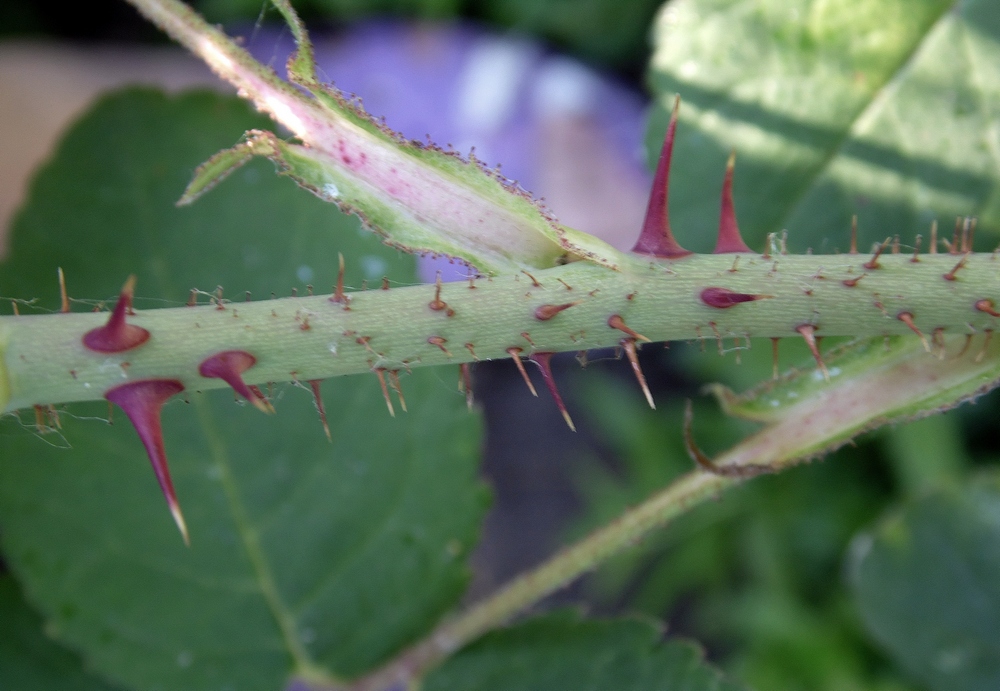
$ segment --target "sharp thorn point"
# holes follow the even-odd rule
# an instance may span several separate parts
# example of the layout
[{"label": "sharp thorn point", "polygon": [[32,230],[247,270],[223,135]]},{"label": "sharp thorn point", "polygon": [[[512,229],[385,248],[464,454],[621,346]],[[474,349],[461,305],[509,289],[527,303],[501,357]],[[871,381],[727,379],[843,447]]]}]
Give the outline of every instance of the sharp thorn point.
[{"label": "sharp thorn point", "polygon": [[507,353],[511,355],[515,365],[519,371],[530,392],[534,397],[538,397],[538,394],[525,368],[520,355],[522,351],[521,348],[513,347],[507,349]]},{"label": "sharp thorn point", "polygon": [[622,339],[621,343],[626,353],[635,376],[651,409],[655,409],[656,407],[639,362],[637,354],[637,349],[633,338]]},{"label": "sharp thorn point", "polygon": [[539,366],[545,383],[557,406],[570,430],[575,432],[576,428],[568,412],[555,382],[551,367],[551,358],[554,352],[537,352],[528,357]]},{"label": "sharp thorn point", "polygon": [[803,324],[795,329],[804,339],[819,368],[823,375],[824,379],[828,382],[830,381],[829,373],[819,351],[817,339],[815,336],[816,326],[809,324]]}]

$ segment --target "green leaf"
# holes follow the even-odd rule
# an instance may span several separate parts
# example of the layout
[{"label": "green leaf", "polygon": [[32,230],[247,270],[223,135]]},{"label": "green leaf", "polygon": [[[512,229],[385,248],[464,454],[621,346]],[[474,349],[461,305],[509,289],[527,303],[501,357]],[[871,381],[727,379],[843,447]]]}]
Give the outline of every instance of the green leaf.
[{"label": "green leaf", "polygon": [[[62,411],[60,432],[36,435],[31,414],[0,421],[0,520],[5,558],[47,620],[47,630],[72,647],[102,674],[140,688],[275,690],[291,675],[326,678],[358,675],[423,633],[455,602],[468,578],[464,561],[484,511],[485,493],[476,478],[479,427],[448,374],[432,371],[401,377],[410,412],[390,419],[375,376],[338,379],[323,386],[334,444],[327,443],[308,388],[284,385],[274,389],[276,416],[235,403],[231,391],[210,395],[190,391],[164,408],[164,425],[175,485],[193,537],[189,550],[176,532],[136,434],[118,411],[110,428],[105,405],[73,405]],[[415,261],[385,247],[355,221],[275,175],[269,162],[251,161],[198,203],[181,209],[174,206],[196,164],[262,121],[237,100],[204,93],[170,97],[135,89],[106,97],[72,129],[33,184],[29,203],[15,222],[10,258],[0,269],[0,294],[39,299],[40,308],[57,308],[56,266],[65,268],[70,295],[89,301],[114,295],[127,274],[137,273],[139,306],[183,304],[192,285],[211,290],[220,284],[235,301],[249,291],[259,300],[313,282],[326,289],[336,280],[338,251],[346,256],[348,285],[386,276],[404,284],[415,281]]]},{"label": "green leaf", "polygon": [[112,687],[84,671],[78,658],[43,635],[41,618],[25,604],[14,580],[8,575],[0,575],[0,619],[3,623],[3,633],[0,637],[0,688],[16,691],[111,691]]},{"label": "green leaf", "polygon": [[962,486],[938,491],[889,514],[873,532],[860,535],[853,544],[851,572],[859,609],[869,631],[910,675],[934,691],[991,691],[1000,687],[1000,475],[993,474]]},{"label": "green leaf", "polygon": [[846,250],[852,213],[859,216],[861,249],[898,232],[906,245],[920,232],[926,252],[930,221],[941,220],[941,237],[949,237],[955,215],[979,215],[981,228],[994,235],[1000,231],[1000,146],[995,125],[1000,112],[1000,8],[990,0],[677,0],[665,6],[654,31],[655,50],[649,79],[659,101],[649,134],[650,149],[658,152],[675,92],[683,99],[671,187],[673,225],[683,243],[694,249],[711,248],[726,157],[731,149],[738,153],[734,191],[739,222],[751,246],[762,247],[765,233],[788,229],[793,247]]},{"label": "green leaf", "polygon": [[430,675],[423,687],[424,691],[478,690],[503,691],[581,691],[614,689],[620,691],[745,691],[746,687],[726,679],[716,670],[705,663],[701,651],[690,643],[674,640],[662,642],[662,633],[656,626],[640,620],[583,621],[570,612],[538,618],[491,634],[463,650]]}]

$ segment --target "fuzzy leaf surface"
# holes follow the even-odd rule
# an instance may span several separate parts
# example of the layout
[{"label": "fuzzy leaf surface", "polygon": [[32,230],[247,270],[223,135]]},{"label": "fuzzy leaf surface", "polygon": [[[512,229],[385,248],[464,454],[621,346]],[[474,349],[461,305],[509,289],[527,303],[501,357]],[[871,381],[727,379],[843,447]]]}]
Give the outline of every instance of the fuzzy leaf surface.
[{"label": "fuzzy leaf surface", "polygon": [[1000,476],[993,474],[930,494],[891,513],[872,532],[856,537],[851,569],[858,605],[867,628],[910,676],[935,691],[984,691],[1000,687]]},{"label": "fuzzy leaf surface", "polygon": [[689,642],[673,640],[664,643],[660,629],[644,620],[582,621],[575,614],[560,613],[539,618],[490,634],[463,650],[430,675],[423,688],[427,691],[462,689],[469,691],[529,691],[539,689],[551,691],[597,691],[609,689],[621,691],[746,691],[747,687],[727,679],[704,661],[701,651]]},{"label": "fuzzy leaf surface", "polygon": [[46,638],[42,631],[42,620],[24,601],[17,585],[10,575],[0,575],[0,619],[3,623],[3,633],[0,637],[0,688],[13,690],[54,691],[113,691],[113,687],[85,672],[78,657]]},{"label": "fuzzy leaf surface", "polygon": [[[192,535],[192,547],[183,547],[136,435],[119,410],[109,428],[103,404],[73,406],[61,412],[62,431],[38,436],[29,414],[0,421],[0,519],[4,556],[57,638],[80,651],[90,666],[134,688],[194,691],[225,688],[274,691],[293,673],[346,677],[361,673],[425,631],[457,598],[468,578],[463,557],[473,542],[486,500],[476,477],[478,427],[448,374],[419,372],[401,379],[411,413],[390,418],[374,375],[325,382],[324,397],[334,444],[326,441],[308,388],[276,386],[274,417],[234,402],[232,392],[187,393],[165,405],[163,418],[174,483]],[[262,119],[237,100],[204,93],[170,97],[135,89],[106,97],[69,132],[51,162],[40,172],[13,230],[11,256],[0,269],[0,294],[39,299],[40,308],[58,308],[55,267],[64,267],[71,296],[102,299],[112,296],[130,272],[138,275],[138,307],[183,304],[192,285],[242,300],[247,290],[259,299],[313,282],[327,289],[336,278],[338,251],[347,257],[347,285],[389,277],[404,284],[415,280],[414,261],[384,247],[352,220],[274,175],[269,162],[251,161],[194,206],[174,207],[195,166]]]},{"label": "fuzzy leaf surface", "polygon": [[920,232],[926,252],[930,221],[940,219],[942,237],[949,237],[955,215],[978,215],[981,229],[994,236],[1000,229],[999,141],[996,123],[1000,113],[1000,7],[990,0],[676,0],[664,6],[654,30],[655,49],[649,79],[660,101],[648,135],[651,151],[658,151],[675,93],[683,99],[671,181],[672,221],[681,243],[695,250],[711,248],[725,162],[730,150],[736,150],[735,205],[742,230],[752,247],[761,247],[766,233],[788,229],[791,244],[798,252],[811,245],[818,251],[845,250],[852,213],[859,216],[861,250],[898,232],[906,245]]}]

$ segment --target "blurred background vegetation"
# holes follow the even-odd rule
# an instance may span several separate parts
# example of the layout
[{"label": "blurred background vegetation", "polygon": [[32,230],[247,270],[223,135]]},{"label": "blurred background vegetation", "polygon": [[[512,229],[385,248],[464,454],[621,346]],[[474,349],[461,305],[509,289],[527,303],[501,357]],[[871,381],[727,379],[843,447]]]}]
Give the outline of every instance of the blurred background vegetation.
[{"label": "blurred background vegetation", "polygon": [[[695,509],[668,529],[605,566],[556,601],[582,603],[597,614],[639,612],[667,621],[671,633],[689,636],[705,645],[711,659],[759,691],[898,691],[950,687],[906,674],[866,628],[849,572],[880,518],[927,500],[995,466],[1000,452],[995,432],[1000,400],[995,394],[940,416],[870,434],[827,458],[772,477],[760,477],[715,502]],[[509,363],[483,364],[476,371],[477,396],[485,405],[489,439],[485,468],[496,489],[496,504],[478,560],[479,593],[535,562],[560,543],[613,518],[691,467],[680,436],[682,400],[696,397],[695,434],[709,454],[721,451],[753,428],[726,418],[698,393],[702,382],[723,381],[739,389],[771,377],[770,343],[754,343],[752,349],[718,356],[711,340],[706,344],[646,347],[641,356],[659,409],[649,411],[616,352],[593,353],[583,374],[569,356],[559,363],[574,415],[590,420],[575,437],[562,429],[555,411],[542,411],[526,393]],[[660,0],[306,0],[294,3],[314,32],[344,32],[357,20],[386,15],[428,22],[461,19],[484,24],[489,30],[531,35],[624,82],[636,92],[643,91],[651,49],[649,35]],[[50,6],[30,0],[0,2],[0,38],[41,37],[87,42],[130,41],[161,43],[166,40],[124,3],[106,2]],[[276,20],[257,0],[203,0],[194,4],[212,21],[233,25]],[[848,228],[841,217],[842,236],[824,231],[804,242],[844,247]],[[803,347],[782,344],[782,365],[808,360]],[[704,153],[704,142],[689,140],[687,159],[674,159],[680,169]],[[679,85],[661,72],[650,77],[661,96]],[[654,115],[650,143],[653,150],[664,125],[662,106]],[[748,240],[757,247],[768,229],[751,222]],[[716,196],[718,180],[698,179]],[[755,160],[750,165],[780,167],[780,162]]]}]

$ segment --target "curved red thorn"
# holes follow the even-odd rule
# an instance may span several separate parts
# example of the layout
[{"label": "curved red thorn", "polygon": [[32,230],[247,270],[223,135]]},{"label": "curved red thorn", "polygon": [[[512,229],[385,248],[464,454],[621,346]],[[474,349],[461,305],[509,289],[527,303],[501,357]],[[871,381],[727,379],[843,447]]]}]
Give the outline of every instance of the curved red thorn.
[{"label": "curved red thorn", "polygon": [[203,377],[221,379],[231,386],[235,392],[242,396],[260,410],[267,413],[274,413],[274,409],[261,393],[248,385],[244,382],[241,375],[256,363],[256,358],[248,352],[240,350],[231,350],[221,352],[207,358],[199,365],[199,372]]},{"label": "curved red thorn", "polygon": [[881,268],[881,265],[878,260],[883,252],[889,244],[891,238],[886,238],[886,240],[878,246],[874,252],[872,257],[869,261],[862,265],[865,269],[874,270]]},{"label": "curved red thorn", "polygon": [[557,405],[566,423],[572,431],[576,431],[575,426],[558,391],[551,368],[551,358],[554,352],[538,352],[529,356],[529,359],[539,366],[545,383]]},{"label": "curved red thorn", "polygon": [[656,169],[641,233],[632,251],[637,253],[651,255],[664,258],[678,258],[693,254],[679,245],[673,236],[669,225],[668,200],[669,172],[676,129],[680,100],[679,95],[676,99]]},{"label": "curved red thorn", "polygon": [[721,208],[719,228],[717,242],[714,253],[751,253],[750,249],[742,239],[737,223],[732,194],[732,182],[735,163],[735,152],[731,152],[727,163],[721,198]]},{"label": "curved red thorn", "polygon": [[332,443],[332,438],[324,405],[322,399],[320,390],[321,380],[308,380],[314,396],[314,400],[320,419],[323,429],[328,441]]},{"label": "curved red thorn", "polygon": [[759,294],[751,294],[735,292],[723,287],[708,287],[701,292],[700,297],[702,302],[711,307],[722,309],[726,309],[742,303],[765,299],[773,297],[774,296]]},{"label": "curved red thorn", "polygon": [[174,520],[186,544],[190,545],[188,530],[182,514],[170,476],[163,438],[160,412],[163,405],[169,398],[185,390],[183,385],[179,380],[151,379],[122,384],[107,391],[104,396],[110,402],[120,407],[131,421],[145,449]]},{"label": "curved red thorn", "polygon": [[136,279],[134,275],[128,278],[120,293],[118,301],[107,323],[103,326],[88,331],[83,337],[82,341],[85,347],[92,351],[104,353],[114,353],[126,351],[137,347],[145,343],[150,337],[150,332],[141,327],[126,323],[126,315],[131,311],[134,288]]}]

